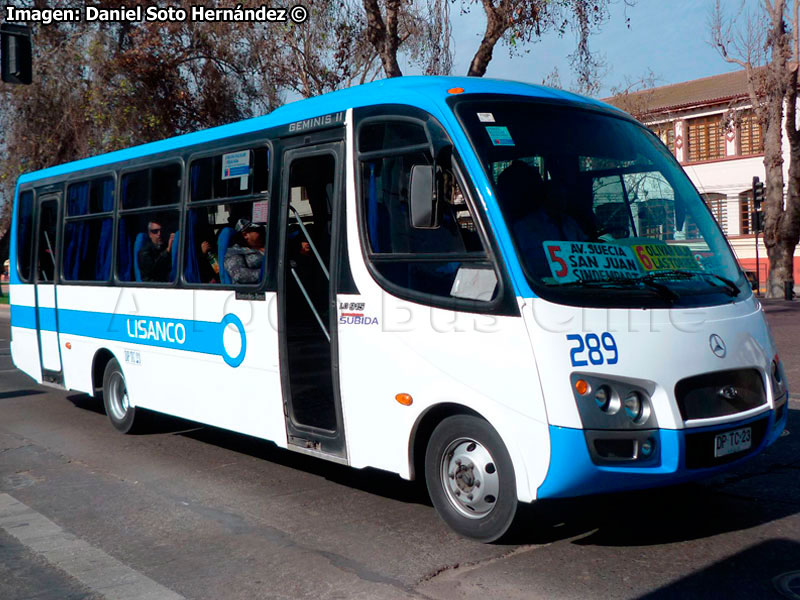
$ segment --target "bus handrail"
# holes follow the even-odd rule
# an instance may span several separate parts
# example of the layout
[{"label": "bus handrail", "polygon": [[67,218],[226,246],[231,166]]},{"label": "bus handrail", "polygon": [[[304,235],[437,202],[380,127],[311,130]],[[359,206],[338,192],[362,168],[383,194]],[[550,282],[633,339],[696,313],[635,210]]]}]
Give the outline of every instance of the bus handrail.
[{"label": "bus handrail", "polygon": [[289,205],[289,209],[293,212],[298,224],[300,227],[327,279],[330,281],[330,277],[329,272],[324,263],[318,251],[301,219],[297,210],[293,206]]},{"label": "bus handrail", "polygon": [[294,266],[290,266],[290,269],[294,278],[306,300],[329,343],[331,340],[330,335],[324,324],[322,319],[312,301],[305,287],[302,283],[300,278],[296,272]]}]

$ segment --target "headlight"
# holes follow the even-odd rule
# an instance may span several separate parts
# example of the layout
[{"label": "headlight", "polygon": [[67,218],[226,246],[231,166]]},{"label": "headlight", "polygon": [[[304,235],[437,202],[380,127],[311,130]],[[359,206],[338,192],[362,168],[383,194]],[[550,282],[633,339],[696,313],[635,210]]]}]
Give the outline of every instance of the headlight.
[{"label": "headlight", "polygon": [[652,456],[655,449],[655,439],[651,437],[641,442],[639,448],[639,452],[641,457],[645,459],[649,458]]},{"label": "headlight", "polygon": [[609,385],[602,385],[597,388],[594,398],[597,406],[602,412],[612,415],[616,413],[619,409],[619,398]]},{"label": "headlight", "polygon": [[645,393],[637,391],[630,391],[625,397],[623,404],[626,414],[634,424],[640,424],[644,422],[649,418],[651,409],[649,399]]},{"label": "headlight", "polygon": [[[582,428],[588,430],[614,430],[619,432],[631,430],[658,429],[656,412],[651,401],[651,396],[657,387],[653,382],[644,381],[638,383],[585,373],[571,373],[570,378],[571,390],[577,406]],[[640,441],[646,440],[644,436]]]},{"label": "headlight", "polygon": [[643,404],[640,394],[635,391],[631,391],[625,398],[623,404],[627,416],[634,422],[636,422],[642,418]]}]

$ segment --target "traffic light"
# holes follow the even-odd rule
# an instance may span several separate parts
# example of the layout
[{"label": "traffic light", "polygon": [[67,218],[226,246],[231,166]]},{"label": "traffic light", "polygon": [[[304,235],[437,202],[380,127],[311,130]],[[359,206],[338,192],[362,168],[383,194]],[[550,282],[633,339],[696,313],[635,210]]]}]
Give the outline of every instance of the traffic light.
[{"label": "traffic light", "polygon": [[30,30],[28,26],[8,23],[1,23],[0,28],[0,77],[3,82],[15,84],[30,84],[32,80],[32,48]]},{"label": "traffic light", "polygon": [[754,232],[763,232],[764,228],[764,213],[760,211],[753,212],[753,228]]},{"label": "traffic light", "polygon": [[765,199],[765,184],[759,180],[759,176],[754,176],[752,182],[753,197],[754,205],[754,210],[759,211],[763,202]]}]

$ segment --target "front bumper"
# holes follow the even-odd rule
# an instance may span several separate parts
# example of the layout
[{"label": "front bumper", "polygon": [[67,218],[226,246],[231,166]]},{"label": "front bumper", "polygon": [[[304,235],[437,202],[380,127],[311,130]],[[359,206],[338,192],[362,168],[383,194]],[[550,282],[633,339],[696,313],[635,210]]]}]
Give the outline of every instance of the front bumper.
[{"label": "front bumper", "polygon": [[[593,462],[588,449],[584,430],[550,425],[551,460],[547,476],[537,492],[537,498],[560,498],[664,486],[708,477],[732,467],[758,454],[779,437],[785,428],[788,412],[788,402],[778,408],[748,419],[709,427],[686,429],[660,429],[652,431],[658,443],[658,452],[652,459],[644,462],[601,466]],[[754,444],[750,449],[719,459],[713,460],[713,446],[709,448],[711,459],[696,456],[703,450],[707,439],[713,440],[715,433],[732,430],[749,425],[753,426]]]}]

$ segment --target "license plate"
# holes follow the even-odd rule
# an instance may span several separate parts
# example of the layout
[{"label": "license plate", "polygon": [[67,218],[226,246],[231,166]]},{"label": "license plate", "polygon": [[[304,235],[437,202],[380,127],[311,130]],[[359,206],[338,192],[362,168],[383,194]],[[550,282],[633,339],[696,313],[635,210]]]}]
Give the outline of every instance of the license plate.
[{"label": "license plate", "polygon": [[750,448],[752,444],[752,429],[749,427],[739,429],[719,434],[715,436],[715,449],[714,456],[719,457],[724,456],[745,450]]}]

